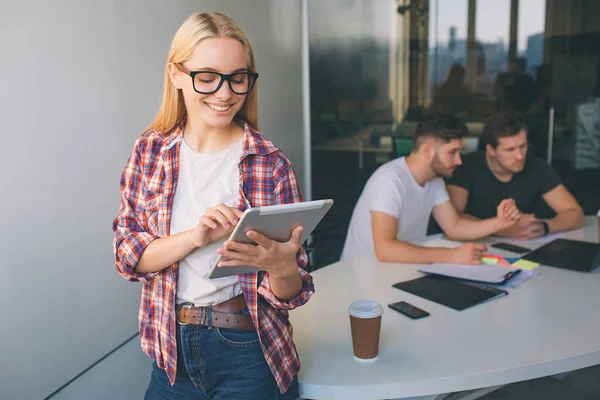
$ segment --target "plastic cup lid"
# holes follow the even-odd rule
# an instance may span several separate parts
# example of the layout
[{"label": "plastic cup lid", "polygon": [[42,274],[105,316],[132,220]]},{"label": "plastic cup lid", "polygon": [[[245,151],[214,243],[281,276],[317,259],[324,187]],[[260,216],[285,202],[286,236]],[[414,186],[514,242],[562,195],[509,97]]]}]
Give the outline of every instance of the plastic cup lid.
[{"label": "plastic cup lid", "polygon": [[359,318],[374,318],[379,316],[383,314],[383,309],[380,304],[374,301],[358,301],[351,304],[348,309],[349,314],[354,317]]}]

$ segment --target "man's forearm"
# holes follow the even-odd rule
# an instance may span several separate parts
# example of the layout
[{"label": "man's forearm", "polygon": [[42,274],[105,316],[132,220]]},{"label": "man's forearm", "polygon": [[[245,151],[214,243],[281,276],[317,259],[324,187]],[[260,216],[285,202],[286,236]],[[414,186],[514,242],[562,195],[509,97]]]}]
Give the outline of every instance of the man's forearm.
[{"label": "man's forearm", "polygon": [[458,213],[460,217],[460,218],[472,221],[481,221],[481,219],[466,213],[462,212],[460,213]]},{"label": "man's forearm", "polygon": [[580,228],[584,225],[584,216],[582,210],[578,208],[574,208],[560,212],[553,218],[546,221],[548,224],[549,229],[549,233],[563,231]]},{"label": "man's forearm", "polygon": [[425,264],[439,262],[449,262],[452,256],[454,250],[445,248],[432,248],[414,245],[409,243],[394,240],[390,240],[376,246],[376,251],[377,259],[382,262],[408,263],[421,264]]},{"label": "man's forearm", "polygon": [[472,217],[474,219],[463,218],[462,216],[450,232],[445,232],[450,239],[461,241],[466,241],[479,239],[493,234],[497,232],[501,229],[500,223],[497,218],[493,218],[482,220],[478,220]]}]

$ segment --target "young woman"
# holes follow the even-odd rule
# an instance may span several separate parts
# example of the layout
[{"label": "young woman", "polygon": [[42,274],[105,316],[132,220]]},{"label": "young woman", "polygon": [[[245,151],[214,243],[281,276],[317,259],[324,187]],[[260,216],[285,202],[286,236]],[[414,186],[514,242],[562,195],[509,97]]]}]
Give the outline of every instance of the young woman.
[{"label": "young woman", "polygon": [[[288,311],[305,303],[314,291],[312,279],[306,270],[307,258],[300,242],[302,227],[297,227],[288,243],[278,243],[253,231],[248,233],[259,245],[254,246],[225,241],[246,208],[301,201],[301,194],[292,165],[283,153],[257,131],[257,75],[252,49],[244,33],[231,19],[221,14],[194,14],[184,22],[173,38],[166,66],[164,95],[156,119],[136,142],[121,178],[121,207],[113,223],[116,270],[129,281],[144,281],[139,318],[142,349],[155,361],[146,399],[292,399],[299,397],[296,375],[301,367],[292,339],[292,328],[288,320]],[[208,279],[207,275],[219,255],[225,256],[219,266],[255,265],[263,271],[217,279]]]}]

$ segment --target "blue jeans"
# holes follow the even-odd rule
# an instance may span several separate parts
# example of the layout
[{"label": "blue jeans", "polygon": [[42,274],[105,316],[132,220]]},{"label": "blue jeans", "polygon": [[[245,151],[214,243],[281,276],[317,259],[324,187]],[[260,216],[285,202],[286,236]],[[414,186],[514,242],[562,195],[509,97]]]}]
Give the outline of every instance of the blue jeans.
[{"label": "blue jeans", "polygon": [[[264,357],[257,333],[230,329],[177,324],[177,371],[175,384],[171,386],[165,371],[154,362],[150,383],[145,394],[145,400],[162,400],[175,399],[179,400],[204,399],[283,400],[298,399],[299,393],[297,377],[286,393],[282,395]],[[242,310],[240,314],[248,315],[248,310]]]}]

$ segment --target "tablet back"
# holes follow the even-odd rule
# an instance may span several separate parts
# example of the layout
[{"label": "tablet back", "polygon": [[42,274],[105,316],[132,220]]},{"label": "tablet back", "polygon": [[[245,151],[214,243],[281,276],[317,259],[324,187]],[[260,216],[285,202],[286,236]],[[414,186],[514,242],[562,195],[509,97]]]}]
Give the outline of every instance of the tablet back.
[{"label": "tablet back", "polygon": [[[329,199],[306,202],[252,208],[245,211],[240,221],[230,236],[229,240],[244,243],[252,244],[256,243],[246,236],[246,231],[253,230],[279,242],[285,242],[290,240],[293,229],[299,225],[303,225],[302,244],[307,239],[333,204],[333,200]],[[214,279],[239,274],[258,271],[258,268],[251,266],[229,267],[218,268],[217,264],[221,259],[220,256],[208,277]]]}]

